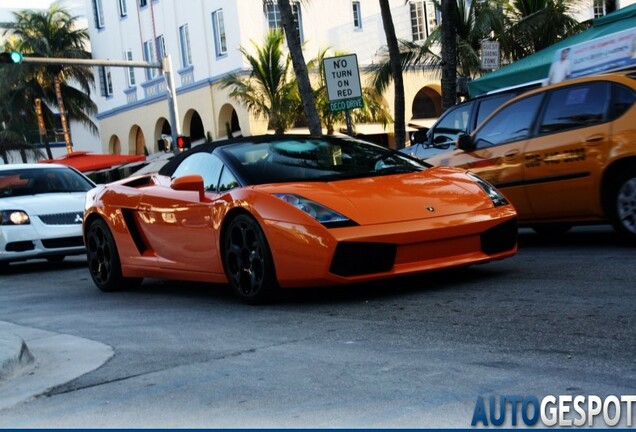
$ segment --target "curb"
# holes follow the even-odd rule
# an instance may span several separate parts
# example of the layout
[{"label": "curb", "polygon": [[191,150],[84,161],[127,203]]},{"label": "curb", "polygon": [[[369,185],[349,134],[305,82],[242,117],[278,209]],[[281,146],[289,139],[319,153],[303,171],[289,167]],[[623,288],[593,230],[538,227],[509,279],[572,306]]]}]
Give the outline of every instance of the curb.
[{"label": "curb", "polygon": [[10,334],[0,335],[0,381],[9,379],[17,375],[26,368],[34,364],[35,358],[22,338],[16,335]]}]

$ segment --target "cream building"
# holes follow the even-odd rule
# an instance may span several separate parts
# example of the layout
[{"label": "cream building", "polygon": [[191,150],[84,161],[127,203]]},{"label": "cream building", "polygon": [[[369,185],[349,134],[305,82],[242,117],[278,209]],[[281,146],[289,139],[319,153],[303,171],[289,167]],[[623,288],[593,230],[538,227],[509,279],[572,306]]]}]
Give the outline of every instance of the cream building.
[{"label": "cream building", "polygon": [[[277,2],[265,0],[87,0],[92,51],[95,59],[155,61],[164,55],[171,55],[177,94],[179,126],[183,134],[190,136],[195,143],[210,137],[215,140],[228,137],[228,129],[234,134],[251,135],[267,133],[266,122],[252,116],[218,84],[227,73],[248,71],[248,66],[238,48],[253,49],[253,42],[260,45],[268,29],[281,26]],[[159,151],[159,140],[172,132],[164,76],[150,70],[109,67],[99,69],[95,75],[99,83],[96,93],[102,148],[107,153],[136,154]],[[377,0],[316,0],[294,6],[299,19],[306,60],[315,57],[321,49],[330,48],[336,51],[356,54],[361,71],[378,59],[378,50],[386,44],[379,7]],[[391,0],[393,19],[399,38],[411,40],[426,37],[436,24],[437,16],[431,2]],[[418,71],[407,75],[405,84],[407,93],[406,118],[434,118],[440,114],[440,89],[438,77]],[[366,133],[385,132],[377,125],[357,126]],[[391,110],[394,96],[390,89],[384,96]]]},{"label": "cream building", "polygon": [[[253,135],[267,132],[266,122],[250,115],[246,108],[228,96],[228,91],[221,88],[218,82],[228,73],[249,71],[249,66],[239,51],[239,46],[251,50],[254,43],[260,44],[269,29],[281,26],[276,0],[85,0],[93,55],[95,59],[155,61],[165,55],[171,56],[177,93],[178,128],[196,143],[208,138],[216,140],[232,135]],[[96,96],[102,151],[106,153],[137,154],[159,152],[162,137],[169,136],[176,125],[171,125],[165,78],[154,70],[107,67],[98,69]],[[378,0],[313,0],[294,4],[307,60],[315,57],[320,49],[329,48],[335,51],[356,54],[365,86],[365,71],[378,57],[379,50],[386,45]],[[439,76],[422,70],[405,73],[406,119],[412,126],[425,126],[440,114],[441,102]],[[418,41],[424,39],[440,21],[432,2],[423,0],[390,0],[394,24],[399,39]],[[598,1],[586,1],[577,13],[578,19],[590,19],[598,12]],[[357,131],[371,134],[390,132],[376,125],[357,125]],[[391,111],[393,107],[393,93],[391,85],[383,96]],[[622,7],[636,0],[617,2],[617,7]]]}]

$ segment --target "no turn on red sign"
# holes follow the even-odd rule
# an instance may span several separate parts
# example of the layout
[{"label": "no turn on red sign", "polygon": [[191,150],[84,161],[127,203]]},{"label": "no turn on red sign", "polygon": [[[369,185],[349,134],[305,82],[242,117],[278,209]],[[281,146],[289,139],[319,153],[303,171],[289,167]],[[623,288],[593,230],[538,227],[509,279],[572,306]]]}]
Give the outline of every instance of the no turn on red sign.
[{"label": "no turn on red sign", "polygon": [[330,102],[330,111],[334,112],[363,107],[362,94],[357,58],[355,54],[326,58],[323,61],[323,67],[327,90],[328,98]]}]

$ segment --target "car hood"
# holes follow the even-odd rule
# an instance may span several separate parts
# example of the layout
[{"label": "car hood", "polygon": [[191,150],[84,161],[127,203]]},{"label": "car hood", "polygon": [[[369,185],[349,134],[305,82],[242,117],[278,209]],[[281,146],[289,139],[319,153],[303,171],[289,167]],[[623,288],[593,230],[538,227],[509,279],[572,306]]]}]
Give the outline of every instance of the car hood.
[{"label": "car hood", "polygon": [[0,209],[7,210],[22,210],[27,212],[30,216],[84,211],[86,192],[73,192],[69,193],[51,193],[0,199]]},{"label": "car hood", "polygon": [[269,193],[287,193],[299,195],[325,206],[363,225],[406,221],[445,216],[492,208],[492,202],[479,186],[462,171],[454,168],[440,167],[414,173],[389,175],[329,182],[288,183],[263,185],[254,188]]}]

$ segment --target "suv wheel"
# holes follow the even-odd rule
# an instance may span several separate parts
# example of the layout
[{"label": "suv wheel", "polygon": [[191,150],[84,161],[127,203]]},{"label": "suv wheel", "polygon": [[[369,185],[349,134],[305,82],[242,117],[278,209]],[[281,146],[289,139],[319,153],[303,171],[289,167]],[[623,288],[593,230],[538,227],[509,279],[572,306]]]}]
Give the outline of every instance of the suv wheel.
[{"label": "suv wheel", "polygon": [[614,187],[612,197],[612,204],[610,218],[616,230],[630,240],[636,242],[636,174],[627,172],[618,177]]}]

